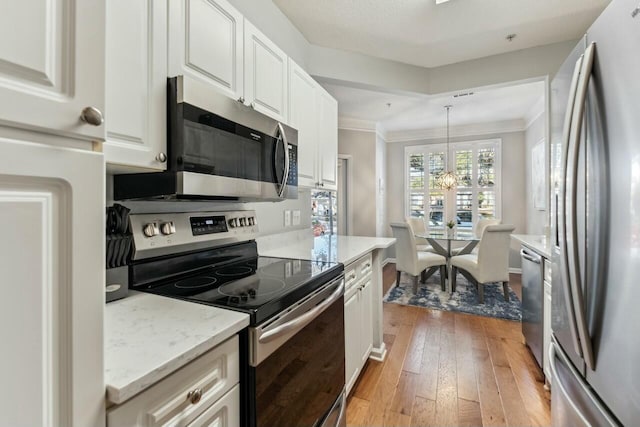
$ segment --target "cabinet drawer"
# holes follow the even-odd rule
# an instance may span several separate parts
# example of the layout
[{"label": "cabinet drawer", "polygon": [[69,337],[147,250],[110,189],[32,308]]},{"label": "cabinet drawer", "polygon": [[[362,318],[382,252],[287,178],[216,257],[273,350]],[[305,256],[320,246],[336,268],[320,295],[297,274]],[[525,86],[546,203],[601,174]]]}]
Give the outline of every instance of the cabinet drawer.
[{"label": "cabinet drawer", "polygon": [[194,421],[187,426],[192,427],[203,427],[207,426],[226,427],[236,427],[240,425],[239,415],[240,413],[240,394],[239,385],[236,385],[226,394],[223,397],[208,408],[199,416]]},{"label": "cabinet drawer", "polygon": [[356,267],[355,263],[351,264],[345,268],[345,292],[349,291],[358,281],[357,267]]},{"label": "cabinet drawer", "polygon": [[349,290],[364,279],[370,277],[372,269],[372,256],[370,252],[368,254],[351,263],[345,267],[345,292]]},{"label": "cabinet drawer", "polygon": [[359,268],[358,272],[359,276],[358,279],[363,279],[367,278],[371,275],[372,269],[372,258],[371,253],[369,253],[359,261]]},{"label": "cabinet drawer", "polygon": [[239,354],[238,339],[236,335],[151,387],[123,404],[109,410],[107,414],[107,426],[112,427],[139,426],[149,427],[162,426],[186,426],[206,412],[209,407],[239,382]]}]

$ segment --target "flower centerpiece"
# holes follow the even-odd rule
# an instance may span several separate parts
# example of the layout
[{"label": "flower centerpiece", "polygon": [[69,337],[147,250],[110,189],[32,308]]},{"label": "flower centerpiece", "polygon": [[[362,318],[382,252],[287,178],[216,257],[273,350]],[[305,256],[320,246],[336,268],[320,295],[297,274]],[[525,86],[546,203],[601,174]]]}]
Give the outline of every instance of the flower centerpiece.
[{"label": "flower centerpiece", "polygon": [[455,226],[456,225],[455,221],[451,220],[446,223],[447,226],[451,231]]}]

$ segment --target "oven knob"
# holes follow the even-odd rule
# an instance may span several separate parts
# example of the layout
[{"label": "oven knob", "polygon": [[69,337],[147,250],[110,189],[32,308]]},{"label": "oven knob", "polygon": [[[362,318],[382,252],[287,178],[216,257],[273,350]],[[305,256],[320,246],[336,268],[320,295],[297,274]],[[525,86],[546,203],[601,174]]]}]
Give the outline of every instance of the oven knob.
[{"label": "oven knob", "polygon": [[247,225],[246,220],[247,219],[243,217],[239,219],[239,224],[242,228],[243,227]]},{"label": "oven knob", "polygon": [[173,222],[166,222],[162,224],[161,223],[160,230],[164,235],[170,235],[175,233],[176,231],[175,226]]},{"label": "oven knob", "polygon": [[255,224],[255,218],[253,217],[249,217],[248,220],[248,225],[250,226],[254,226]]},{"label": "oven knob", "polygon": [[155,223],[149,223],[144,226],[143,230],[143,234],[147,237],[152,237],[158,234],[158,229]]},{"label": "oven knob", "polygon": [[237,222],[236,218],[233,218],[229,220],[228,223],[231,228],[233,228],[237,227]]}]

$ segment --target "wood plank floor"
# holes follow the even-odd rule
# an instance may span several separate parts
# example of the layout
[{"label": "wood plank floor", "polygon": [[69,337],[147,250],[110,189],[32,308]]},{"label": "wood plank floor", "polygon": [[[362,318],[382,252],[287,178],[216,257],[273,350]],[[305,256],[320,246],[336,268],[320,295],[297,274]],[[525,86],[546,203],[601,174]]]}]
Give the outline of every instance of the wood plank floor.
[{"label": "wood plank floor", "polygon": [[[354,426],[550,426],[550,393],[544,389],[543,375],[523,342],[520,323],[503,320],[394,304],[384,304],[384,339],[389,351],[384,362],[368,361],[363,372],[348,398],[347,413],[347,425]],[[383,271],[385,293],[395,280],[395,266],[389,263]],[[510,283],[515,293],[521,298],[520,275],[511,275]]]}]

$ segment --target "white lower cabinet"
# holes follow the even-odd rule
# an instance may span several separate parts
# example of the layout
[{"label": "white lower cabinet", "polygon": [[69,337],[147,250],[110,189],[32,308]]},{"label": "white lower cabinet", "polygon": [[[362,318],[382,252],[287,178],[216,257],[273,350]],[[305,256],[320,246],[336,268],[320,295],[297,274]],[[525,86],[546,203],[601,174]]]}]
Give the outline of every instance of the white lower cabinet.
[{"label": "white lower cabinet", "polygon": [[200,426],[214,426],[239,427],[239,341],[236,335],[123,404],[109,409],[107,413],[107,427],[115,427]]},{"label": "white lower cabinet", "polygon": [[2,339],[0,374],[3,390],[0,402],[0,426],[64,426],[75,427],[104,425],[103,336],[104,288],[104,162],[102,154],[88,151],[0,138],[0,223],[5,225],[0,242],[0,262],[3,296],[0,300],[0,335]]},{"label": "white lower cabinet", "polygon": [[372,350],[373,341],[372,294],[371,253],[345,268],[345,362],[345,381],[347,393],[350,392]]}]

